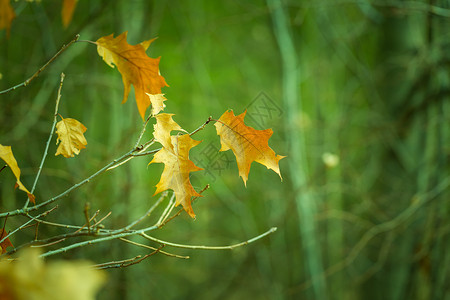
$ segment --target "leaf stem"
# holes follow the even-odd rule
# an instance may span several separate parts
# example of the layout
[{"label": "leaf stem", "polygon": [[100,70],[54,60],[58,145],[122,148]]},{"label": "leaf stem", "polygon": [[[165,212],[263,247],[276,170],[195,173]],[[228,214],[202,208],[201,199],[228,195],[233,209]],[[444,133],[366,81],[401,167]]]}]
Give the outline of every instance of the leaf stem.
[{"label": "leaf stem", "polygon": [[61,49],[46,63],[28,79],[21,83],[12,87],[2,91],[0,91],[0,95],[5,94],[9,92],[18,88],[26,86],[33,80],[37,77],[38,77],[41,72],[51,63],[61,54],[69,47],[79,39],[80,35],[78,33],[67,45],[63,45]]},{"label": "leaf stem", "polygon": [[88,40],[78,40],[75,42],[83,43],[83,42],[92,44],[97,46],[98,44],[95,42]]},{"label": "leaf stem", "polygon": [[205,123],[203,124],[195,130],[192,132],[188,134],[191,136],[195,134],[206,127],[206,125],[207,125],[213,120],[211,116],[205,121]]}]

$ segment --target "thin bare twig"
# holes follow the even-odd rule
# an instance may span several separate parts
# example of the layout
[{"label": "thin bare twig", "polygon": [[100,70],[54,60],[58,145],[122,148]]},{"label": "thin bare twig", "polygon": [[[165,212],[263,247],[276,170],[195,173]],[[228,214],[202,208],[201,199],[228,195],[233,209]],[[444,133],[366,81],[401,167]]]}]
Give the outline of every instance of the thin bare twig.
[{"label": "thin bare twig", "polygon": [[[161,223],[157,223],[154,225],[159,227],[157,228],[161,228],[166,224],[175,218],[179,215],[181,214],[181,212],[185,209],[181,208],[174,214],[174,215],[167,219],[167,218]],[[208,183],[200,192],[199,190],[199,194],[201,194],[211,186]],[[194,201],[199,197],[194,197],[192,201]]]},{"label": "thin bare twig", "polygon": [[[85,224],[77,229],[74,233],[78,233],[79,232],[83,229],[90,224],[90,223],[100,212],[100,210],[97,210],[91,218],[87,220]],[[87,231],[90,233],[90,230]]]},{"label": "thin bare twig", "polygon": [[150,253],[143,256],[139,255],[133,258],[120,261],[115,261],[94,265],[93,267],[97,269],[118,268],[128,267],[130,266],[141,262],[149,257],[154,255],[158,253],[165,246],[162,246]]},{"label": "thin bare twig", "polygon": [[204,129],[206,126],[207,125],[213,120],[211,116],[205,121],[205,123],[203,124],[195,130],[192,132],[188,134],[191,136]]},{"label": "thin bare twig", "polygon": [[89,234],[91,232],[90,225],[90,221],[91,221],[89,217],[90,203],[88,202],[86,202],[84,208],[84,215],[86,220],[88,231]]},{"label": "thin bare twig", "polygon": [[114,265],[118,265],[120,267],[121,264],[124,264],[129,262],[134,261],[142,257],[143,256],[139,255],[132,258],[117,261],[113,261],[94,265],[92,267],[97,269],[114,268],[113,264]]},{"label": "thin bare twig", "polygon": [[32,245],[29,247],[35,247],[33,248],[41,247],[45,247],[57,244],[58,243],[62,242],[66,240],[67,239],[64,238],[51,242],[44,244],[36,245]]},{"label": "thin bare twig", "polygon": [[40,255],[41,257],[45,257],[65,252],[69,251],[69,250],[106,241],[117,239],[134,235],[139,235],[139,234],[158,229],[159,228],[155,226],[151,226],[143,229],[125,232],[123,230],[119,230],[111,232],[103,233],[96,233],[96,236],[102,236],[95,239],[80,242],[69,245],[55,250],[49,251]]},{"label": "thin bare twig", "polygon": [[173,209],[175,205],[175,193],[173,193],[169,200],[169,202],[167,206],[161,215],[159,219],[156,224],[161,224],[169,215]]},{"label": "thin bare twig", "polygon": [[272,227],[272,228],[262,234],[259,235],[253,238],[243,242],[236,244],[225,246],[212,246],[196,245],[192,245],[180,244],[164,241],[150,236],[145,233],[141,233],[140,235],[149,240],[163,245],[180,248],[200,250],[231,250],[235,248],[247,245],[256,241],[276,231],[277,229],[276,227]]},{"label": "thin bare twig", "polygon": [[54,197],[49,199],[46,201],[34,206],[23,209],[19,209],[6,213],[0,213],[0,217],[5,217],[9,213],[10,216],[21,215],[27,214],[29,212],[40,209],[40,208],[52,203],[67,195],[74,190],[89,182],[96,177],[107,171],[109,167],[113,166],[118,162],[132,155],[135,150],[136,149],[132,149],[118,158],[114,160],[87,178],[76,184],[72,186],[60,194]]},{"label": "thin bare twig", "polygon": [[[48,151],[54,132],[57,121],[57,118],[60,100],[61,96],[61,92],[65,75],[64,73],[61,73],[60,80],[59,88],[58,89],[57,96],[53,121],[48,140],[47,141],[43,156],[37,173],[31,190],[31,194],[33,194],[35,190],[38,181],[46,158],[48,154]],[[25,203],[26,204],[22,208],[27,208],[29,201],[28,196]]]},{"label": "thin bare twig", "polygon": [[[124,238],[120,238],[120,240],[133,245],[149,249],[154,250],[158,249],[157,248],[143,244],[132,241]],[[183,259],[187,259],[191,258],[189,256],[185,256],[174,254],[168,252],[162,251],[159,252],[167,256],[179,258]]]},{"label": "thin bare twig", "polygon": [[135,144],[135,148],[138,148],[139,146],[139,144],[146,130],[146,128],[150,119],[152,115],[151,112],[144,123],[138,138]]},{"label": "thin bare twig", "polygon": [[46,63],[36,72],[29,78],[23,82],[17,85],[2,91],[0,91],[0,95],[5,94],[13,90],[16,90],[17,88],[26,86],[33,80],[37,77],[38,77],[41,72],[51,63],[61,54],[69,47],[79,39],[80,35],[78,33],[67,45],[63,45],[61,49]]},{"label": "thin bare twig", "polygon": [[148,254],[141,258],[137,260],[124,265],[121,267],[127,267],[141,262],[149,257],[154,255],[158,253],[160,253],[160,248],[161,250],[164,246],[163,245],[161,246],[156,250],[149,254]]},{"label": "thin bare twig", "polygon": [[151,214],[156,208],[164,199],[167,196],[168,192],[166,191],[162,193],[162,194],[159,198],[149,209],[145,214],[138,219],[131,223],[123,229],[125,230],[123,231],[127,231],[129,230],[136,225],[142,221],[146,218],[151,215]]},{"label": "thin bare twig", "polygon": [[104,216],[104,217],[94,224],[91,226],[94,228],[101,224],[101,222],[102,222],[112,214],[111,210],[109,213]]}]

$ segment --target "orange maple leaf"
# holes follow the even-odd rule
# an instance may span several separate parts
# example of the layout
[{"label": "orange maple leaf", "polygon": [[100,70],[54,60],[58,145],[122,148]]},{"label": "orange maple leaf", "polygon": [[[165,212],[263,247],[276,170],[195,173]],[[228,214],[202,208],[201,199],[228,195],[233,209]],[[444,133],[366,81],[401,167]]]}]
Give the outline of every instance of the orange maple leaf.
[{"label": "orange maple leaf", "polygon": [[61,117],[63,119],[56,124],[56,132],[58,136],[56,143],[60,142],[60,143],[54,156],[61,154],[67,158],[72,157],[76,154],[79,154],[80,150],[86,148],[87,142],[83,134],[87,129],[84,125],[75,119],[69,118],[65,119]]},{"label": "orange maple leaf", "polygon": [[201,195],[195,191],[190,182],[189,177],[191,172],[199,171],[203,169],[196,166],[189,158],[189,150],[197,145],[202,141],[193,140],[188,134],[171,136],[171,148],[163,148],[155,154],[153,160],[149,163],[164,163],[165,165],[161,178],[156,187],[155,195],[163,191],[170,189],[174,191],[176,198],[176,206],[181,204],[186,212],[194,219],[195,215],[191,205],[191,197],[201,197]]},{"label": "orange maple leaf", "polygon": [[245,186],[247,181],[252,161],[257,162],[276,172],[281,177],[278,163],[280,159],[284,158],[285,156],[276,155],[274,151],[268,146],[268,141],[273,133],[272,129],[257,130],[244,124],[245,111],[241,115],[235,116],[232,110],[224,113],[215,124],[216,129],[221,141],[221,147],[220,151],[225,151],[231,149],[236,157],[239,171],[239,176],[243,179]]},{"label": "orange maple leaf", "polygon": [[72,19],[75,8],[78,1],[79,0],[64,0],[63,3],[61,13],[63,26],[66,28],[67,28],[70,23]]},{"label": "orange maple leaf", "polygon": [[[7,238],[2,242],[0,244],[1,254],[3,254],[7,252],[6,249],[8,247],[14,247],[9,238]],[[0,229],[0,240],[2,240],[6,235],[7,237],[7,232],[3,229]]]},{"label": "orange maple leaf", "polygon": [[35,203],[35,196],[28,191],[28,189],[24,186],[20,180],[20,176],[21,172],[19,168],[16,160],[12,152],[11,146],[4,146],[0,144],[0,158],[6,162],[15,176],[17,180],[15,186],[15,188],[19,187],[19,189],[27,193],[27,195],[29,199],[32,203]]},{"label": "orange maple leaf", "polygon": [[14,11],[10,4],[10,0],[0,0],[0,30],[2,29],[6,29],[8,39],[10,34],[10,29],[12,21],[15,17],[16,16]]},{"label": "orange maple leaf", "polygon": [[96,41],[98,53],[111,68],[115,64],[122,76],[124,87],[124,95],[122,103],[126,103],[130,89],[130,85],[133,84],[135,91],[135,96],[138,109],[143,120],[145,120],[145,113],[150,104],[150,100],[146,93],[151,94],[161,94],[161,88],[167,86],[164,78],[160,75],[159,68],[159,64],[160,58],[151,58],[147,56],[146,51],[149,46],[155,39],[148,40],[136,45],[131,45],[127,43],[127,31],[114,38],[112,34],[101,38]]}]

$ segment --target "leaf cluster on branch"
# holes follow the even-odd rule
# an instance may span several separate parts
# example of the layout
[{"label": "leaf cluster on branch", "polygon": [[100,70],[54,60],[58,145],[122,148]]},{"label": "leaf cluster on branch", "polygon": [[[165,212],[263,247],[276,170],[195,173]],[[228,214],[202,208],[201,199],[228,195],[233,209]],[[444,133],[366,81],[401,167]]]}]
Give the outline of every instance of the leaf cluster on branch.
[{"label": "leaf cluster on branch", "polygon": [[[146,51],[154,39],[148,40],[136,45],[129,45],[126,40],[127,33],[125,32],[114,38],[113,34],[99,38],[96,42],[86,41],[97,46],[98,53],[109,67],[116,67],[121,74],[124,86],[124,94],[122,103],[126,103],[132,84],[139,114],[143,121],[142,128],[136,141],[129,151],[121,155],[92,174],[59,194],[47,200],[37,199],[34,194],[36,186],[48,155],[49,146],[56,132],[58,147],[55,154],[71,159],[87,148],[89,136],[85,137],[87,127],[74,118],[64,118],[58,113],[65,74],[61,74],[61,78],[53,118],[53,123],[42,159],[32,187],[29,191],[20,180],[20,168],[13,154],[11,146],[0,145],[0,157],[16,178],[16,186],[28,195],[23,207],[9,212],[0,212],[0,217],[5,219],[0,238],[0,249],[6,258],[18,250],[30,246],[36,246],[46,250],[39,256],[47,257],[81,247],[111,240],[118,240],[152,251],[146,255],[98,264],[96,268],[122,268],[138,263],[157,253],[179,258],[188,258],[163,250],[166,247],[219,250],[239,247],[255,241],[277,230],[272,228],[256,237],[235,245],[219,246],[186,245],[165,241],[152,237],[149,232],[159,229],[178,216],[184,209],[192,219],[196,216],[192,207],[193,200],[200,198],[209,185],[197,192],[190,182],[190,173],[202,171],[189,157],[190,150],[201,143],[191,137],[210,124],[214,122],[222,146],[220,151],[232,150],[236,158],[240,176],[246,186],[252,162],[256,161],[277,173],[281,177],[278,163],[284,156],[278,155],[269,147],[268,142],[273,133],[271,129],[257,130],[246,125],[244,121],[245,112],[235,117],[233,110],[228,110],[218,119],[209,118],[193,132],[188,132],[172,119],[174,114],[163,112],[166,106],[162,88],[168,86],[159,69],[160,58],[155,59],[147,56]],[[59,208],[55,203],[98,176],[124,164],[136,157],[154,155],[148,164],[161,163],[165,165],[154,194],[162,194],[141,217],[121,228],[107,228],[103,223],[112,213],[101,216],[100,211],[90,212],[90,205],[86,204],[84,211],[85,223],[81,225],[53,223],[46,217]],[[14,247],[11,241],[13,235],[29,227],[35,227],[35,238],[7,252],[7,247]],[[65,46],[30,78],[24,82],[6,90],[0,91],[0,96],[30,83],[55,59],[71,45],[80,40],[78,34],[69,44]],[[67,229],[67,233],[42,238],[38,230],[40,225],[51,226]],[[7,219],[19,215],[27,217],[28,221],[9,232],[5,229]],[[165,201],[168,202],[162,213],[155,220],[153,225],[139,228],[142,221],[154,216],[155,209]],[[154,121],[153,130],[153,138],[147,141],[141,141],[150,121]],[[129,239],[136,237],[157,245],[152,246]],[[75,237],[86,237],[84,241],[72,242]],[[183,207],[174,213],[174,208],[179,205]],[[161,147],[152,148],[157,142]]]}]

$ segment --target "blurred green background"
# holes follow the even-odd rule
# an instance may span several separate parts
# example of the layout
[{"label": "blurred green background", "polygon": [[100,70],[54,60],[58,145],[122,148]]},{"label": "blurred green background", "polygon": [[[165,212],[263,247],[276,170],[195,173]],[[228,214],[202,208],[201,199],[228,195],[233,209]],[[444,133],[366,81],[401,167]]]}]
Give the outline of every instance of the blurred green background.
[{"label": "blurred green background", "polygon": [[[61,1],[11,2],[17,16],[12,25],[9,40],[4,30],[0,32],[0,91],[24,81],[79,32],[82,40],[95,40],[106,35],[127,31],[130,45],[159,36],[147,52],[151,58],[161,56],[160,71],[170,86],[163,90],[168,99],[166,109],[185,130],[193,131],[211,115],[217,119],[227,108],[241,114],[247,108],[247,124],[258,129],[273,128],[274,134],[268,143],[278,154],[288,156],[279,162],[284,181],[261,165],[254,163],[245,189],[231,152],[220,155],[221,165],[207,155],[208,150],[221,147],[212,124],[193,137],[204,142],[191,151],[191,158],[208,171],[192,174],[191,182],[198,191],[208,183],[212,186],[194,206],[198,218],[194,221],[184,214],[153,235],[165,240],[192,245],[227,245],[250,239],[274,226],[279,229],[273,234],[250,245],[230,251],[164,249],[191,258],[186,260],[157,255],[129,268],[110,270],[108,283],[98,295],[102,299],[450,299],[450,204],[449,200],[450,102],[450,2],[441,0],[417,1],[281,1],[95,1],[79,0],[69,28],[61,26]],[[28,86],[0,96],[0,144],[12,146],[26,186],[31,186],[40,162],[51,125],[60,73],[66,74],[60,107],[61,116],[79,119],[87,128],[88,148],[73,160],[55,156],[54,139],[36,193],[38,203],[56,195],[88,176],[133,146],[142,125],[132,92],[127,103],[122,105],[123,84],[119,72],[107,66],[98,55],[95,46],[87,43],[75,43]],[[152,157],[143,157],[103,175],[61,200],[58,212],[47,216],[48,221],[82,224],[84,203],[90,202],[93,211],[101,209],[101,217],[112,210],[112,215],[104,222],[105,226],[119,228],[141,216],[158,197],[152,197],[163,167],[160,163],[146,167]],[[146,254],[146,250],[117,240],[71,251],[57,258],[84,258],[99,263]],[[24,193],[12,189],[15,179],[5,169],[0,175],[0,209],[4,212],[23,205]],[[34,228],[28,228],[11,238],[15,246],[34,238]],[[17,217],[8,219],[7,230],[18,227],[28,219]],[[60,229],[41,227],[41,238],[64,232]],[[144,138],[152,137],[149,129]]]}]

